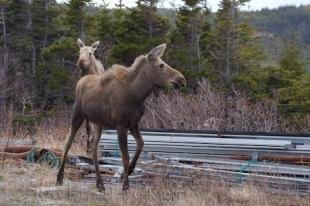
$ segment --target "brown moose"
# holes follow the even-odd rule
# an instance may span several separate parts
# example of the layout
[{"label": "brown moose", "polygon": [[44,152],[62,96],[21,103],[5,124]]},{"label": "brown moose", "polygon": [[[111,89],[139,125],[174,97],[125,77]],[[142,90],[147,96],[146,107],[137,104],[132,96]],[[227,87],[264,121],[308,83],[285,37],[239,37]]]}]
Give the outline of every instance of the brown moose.
[{"label": "brown moose", "polygon": [[[98,162],[97,151],[98,145],[101,135],[103,129],[113,127],[117,129],[118,138],[124,170],[123,177],[123,191],[129,188],[128,177],[134,170],[136,163],[143,148],[144,144],[142,137],[140,133],[139,122],[144,112],[144,102],[154,88],[166,89],[173,88],[177,89],[186,85],[186,81],[183,75],[178,71],[172,68],[161,59],[166,47],[165,43],[151,50],[148,54],[137,57],[130,69],[119,65],[115,65],[103,75],[87,75],[79,80],[76,89],[76,98],[74,106],[68,138],[65,145],[61,164],[57,176],[57,185],[62,184],[66,157],[73,141],[80,126],[86,118],[94,124],[94,138],[92,146],[92,155],[94,162],[96,174],[96,185],[99,190],[104,190],[104,185],[100,174]],[[129,161],[127,142],[128,129],[136,141],[136,151],[131,161]]]}]

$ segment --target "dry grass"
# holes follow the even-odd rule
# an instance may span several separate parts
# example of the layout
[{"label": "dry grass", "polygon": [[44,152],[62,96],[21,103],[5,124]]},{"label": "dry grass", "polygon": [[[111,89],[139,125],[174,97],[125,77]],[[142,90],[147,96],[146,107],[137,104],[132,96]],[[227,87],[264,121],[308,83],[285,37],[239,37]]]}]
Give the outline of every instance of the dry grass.
[{"label": "dry grass", "polygon": [[198,179],[190,184],[179,184],[174,181],[158,178],[152,183],[144,187],[131,187],[127,193],[121,192],[121,185],[106,186],[106,193],[97,193],[93,184],[77,183],[66,181],[63,187],[56,191],[46,192],[35,192],[35,188],[45,187],[54,185],[56,170],[51,169],[43,165],[21,164],[7,164],[0,172],[0,205],[99,205],[115,206],[122,205],[135,206],[142,205],[159,206],[178,205],[182,206],[193,205],[201,206],[205,205],[216,206],[236,205],[253,206],[258,206],[262,205],[266,206],[273,205],[285,206],[300,205],[310,205],[310,197],[302,197],[295,194],[279,193],[275,194],[252,184],[245,184],[241,186],[230,187],[223,182],[219,183],[204,179]]},{"label": "dry grass", "polygon": [[[45,121],[38,127],[36,135],[39,146],[40,145],[44,147],[54,148],[58,149],[62,149],[65,141],[65,138],[67,135],[69,127],[69,118],[65,118],[61,116],[62,117],[49,119]],[[85,150],[86,152],[86,131],[84,125],[83,125],[80,130],[75,139],[71,148],[70,152],[74,154],[86,155]]]},{"label": "dry grass", "polygon": [[[70,115],[70,110],[66,113],[60,113],[56,114],[51,118],[45,119],[41,122],[36,123],[33,129],[35,132],[34,134],[30,134],[28,130],[22,127],[17,129],[13,126],[14,112],[8,112],[2,115],[0,119],[0,137],[2,137],[2,140],[13,139],[35,140],[39,147],[40,146],[49,148],[62,149],[69,129]],[[86,148],[86,135],[85,130],[83,125],[80,130],[76,137],[71,150],[72,153],[81,154],[81,155],[85,154]],[[16,131],[13,132],[14,128]]]},{"label": "dry grass", "polygon": [[[90,183],[73,182],[66,179],[64,186],[56,191],[46,192],[36,192],[35,190],[41,187],[50,187],[54,186],[56,174],[56,170],[43,165],[16,162],[5,160],[1,169],[0,167],[0,205],[99,205],[115,206],[122,205],[135,206],[142,205],[159,206],[178,205],[182,206],[191,205],[200,205],[221,206],[232,205],[257,206],[262,205],[266,206],[273,205],[285,206],[300,205],[310,205],[310,197],[300,196],[297,191],[287,191],[290,193],[270,193],[267,187],[254,184],[250,182],[237,186],[229,186],[228,183],[215,181],[211,176],[200,176],[195,178],[193,182],[186,184],[161,177],[157,177],[150,183],[143,186],[132,186],[128,192],[124,194],[121,189],[121,183],[114,185],[106,185],[106,192],[103,194],[98,194],[94,183]],[[66,126],[58,121],[54,121],[40,125],[37,134],[39,143],[47,147],[51,147],[61,148],[63,142],[63,138],[67,131]],[[83,149],[84,152],[84,144],[81,133],[78,140],[75,143],[71,152],[80,154]],[[67,169],[66,172],[77,172]]]}]

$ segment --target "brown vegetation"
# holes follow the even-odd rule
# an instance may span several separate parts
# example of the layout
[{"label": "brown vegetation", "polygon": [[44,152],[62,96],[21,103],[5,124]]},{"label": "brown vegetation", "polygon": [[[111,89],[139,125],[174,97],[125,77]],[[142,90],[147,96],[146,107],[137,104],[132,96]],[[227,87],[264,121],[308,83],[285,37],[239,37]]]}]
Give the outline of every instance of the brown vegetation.
[{"label": "brown vegetation", "polygon": [[[180,92],[174,92],[163,94],[158,98],[151,96],[146,100],[146,112],[141,123],[141,128],[151,128],[155,129],[159,128],[168,129],[187,129],[200,130],[198,129],[221,131],[237,131],[260,132],[300,133],[310,133],[310,117],[305,117],[302,121],[290,118],[286,118],[277,111],[277,105],[273,102],[261,102],[253,103],[241,94],[235,97],[225,98],[224,94],[211,87],[207,81],[202,81],[196,94],[184,94]],[[69,122],[72,111],[71,107],[67,107],[60,105],[49,117],[35,123],[33,126],[36,132],[34,135],[30,134],[20,125],[16,127],[13,122],[15,116],[20,114],[15,113],[10,110],[0,115],[0,137],[13,138],[13,130],[15,130],[15,138],[20,138],[37,139],[42,146],[51,146],[57,148],[62,145],[68,131]],[[80,130],[75,141],[84,146],[86,135],[84,130]],[[84,152],[85,148],[80,148],[79,152]],[[75,146],[71,149],[75,150]]]},{"label": "brown vegetation", "polygon": [[287,118],[279,112],[276,102],[271,101],[259,102],[253,102],[240,92],[233,96],[227,96],[221,91],[214,88],[204,79],[200,84],[196,93],[185,94],[178,92],[174,92],[162,95],[158,98],[152,97],[147,100],[147,111],[142,122],[142,128],[184,129],[195,130],[211,130],[223,132],[228,131],[263,132],[288,133],[310,133],[310,116],[301,119]]},{"label": "brown vegetation", "polygon": [[262,205],[267,206],[276,205],[287,206],[298,205],[310,205],[310,196],[299,196],[297,191],[287,191],[275,193],[271,192],[266,187],[258,186],[250,182],[237,186],[231,186],[223,182],[214,181],[209,177],[199,178],[188,184],[177,183],[171,180],[163,178],[157,178],[154,182],[142,187],[131,187],[127,193],[122,193],[120,184],[107,186],[105,193],[98,193],[91,183],[66,182],[64,187],[58,187],[57,189],[43,192],[44,188],[49,187],[53,188],[56,171],[44,165],[23,164],[11,162],[6,162],[5,166],[0,171],[0,205],[105,205],[109,206],[124,205],[129,205],[133,206],[144,205],[160,206],[177,205],[183,206],[188,205],[205,205],[220,206],[232,205],[257,206]]}]

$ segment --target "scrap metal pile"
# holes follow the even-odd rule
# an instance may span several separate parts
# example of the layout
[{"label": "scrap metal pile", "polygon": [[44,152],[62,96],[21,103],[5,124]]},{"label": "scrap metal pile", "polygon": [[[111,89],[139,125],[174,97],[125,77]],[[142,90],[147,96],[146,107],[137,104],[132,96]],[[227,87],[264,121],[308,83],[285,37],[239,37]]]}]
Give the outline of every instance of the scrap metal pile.
[{"label": "scrap metal pile", "polygon": [[[247,133],[239,134],[227,134],[192,132],[143,131],[142,134],[144,141],[144,150],[140,157],[138,168],[131,178],[133,182],[142,182],[151,177],[162,176],[186,182],[200,175],[212,175],[212,180],[224,181],[233,184],[238,184],[246,180],[250,180],[256,182],[263,182],[272,188],[279,189],[294,189],[306,193],[310,193],[310,136],[304,135],[288,135],[254,134]],[[122,169],[116,131],[108,130],[103,133],[99,146],[103,156],[100,168],[104,171],[110,171],[110,181],[120,176]],[[134,138],[130,134],[128,137],[128,149],[131,156],[134,154],[136,146]],[[92,166],[83,163],[79,165],[86,168]]]},{"label": "scrap metal pile", "polygon": [[[131,185],[142,186],[158,179],[168,178],[179,183],[188,183],[200,178],[206,181],[214,181],[231,185],[238,185],[249,181],[261,184],[271,190],[280,191],[293,191],[303,194],[310,195],[310,135],[284,135],[239,133],[224,134],[201,132],[151,131],[143,131],[144,149],[141,155],[134,173],[130,177]],[[99,150],[102,156],[99,167],[106,183],[112,184],[120,182],[121,176],[123,170],[117,138],[117,133],[113,130],[106,130],[102,135],[99,145]],[[10,142],[5,141],[0,144],[2,158],[9,158],[26,160],[32,162],[45,162],[53,167],[58,165],[61,151],[53,149],[39,148],[30,143],[18,141],[19,145],[14,145],[14,141]],[[76,155],[70,155],[67,160],[69,167],[67,174],[71,180],[86,181],[95,181],[95,171],[92,159],[87,157]],[[131,157],[135,153],[136,143],[132,136],[128,134],[128,149]]]}]

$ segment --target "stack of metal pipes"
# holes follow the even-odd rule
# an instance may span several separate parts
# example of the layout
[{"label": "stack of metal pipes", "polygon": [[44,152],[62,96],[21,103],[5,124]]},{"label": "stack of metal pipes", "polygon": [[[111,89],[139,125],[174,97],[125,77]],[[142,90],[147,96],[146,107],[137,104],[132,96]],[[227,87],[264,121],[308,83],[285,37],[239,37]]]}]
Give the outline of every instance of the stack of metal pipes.
[{"label": "stack of metal pipes", "polygon": [[[143,131],[142,134],[145,144],[144,149],[144,154],[151,154],[163,156],[183,158],[200,159],[221,158],[226,159],[245,160],[266,161],[295,164],[308,165],[310,164],[310,135],[282,135],[268,134],[233,133],[227,134],[200,132],[185,132],[147,131]],[[102,135],[100,143],[100,151],[109,156],[115,156],[119,155],[119,147],[117,141],[117,133],[113,130],[106,130]],[[134,138],[129,133],[128,138],[128,148],[130,154],[134,153],[136,146]]]},{"label": "stack of metal pipes", "polygon": [[[158,168],[163,167],[166,174],[173,176],[190,176],[202,172],[206,174],[217,174],[220,179],[232,180],[232,182],[253,178],[257,181],[265,181],[274,186],[277,184],[296,187],[304,191],[310,192],[310,135],[289,135],[254,133],[223,133],[199,131],[152,131],[142,131],[142,135],[144,140],[144,150],[139,158],[142,160],[139,165],[147,173],[158,173]],[[106,168],[110,165],[117,165],[121,166],[119,146],[117,140],[117,132],[114,130],[106,130],[102,135],[99,146],[103,156],[102,160],[107,162]],[[135,153],[136,143],[132,136],[128,133],[128,149],[131,156]],[[154,170],[154,164],[157,169]]]}]

